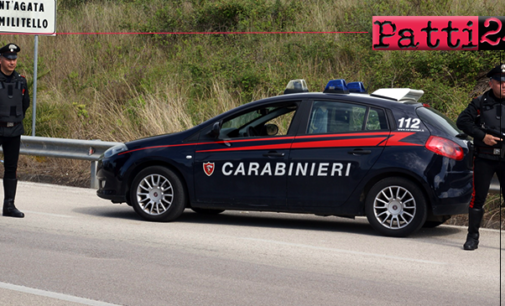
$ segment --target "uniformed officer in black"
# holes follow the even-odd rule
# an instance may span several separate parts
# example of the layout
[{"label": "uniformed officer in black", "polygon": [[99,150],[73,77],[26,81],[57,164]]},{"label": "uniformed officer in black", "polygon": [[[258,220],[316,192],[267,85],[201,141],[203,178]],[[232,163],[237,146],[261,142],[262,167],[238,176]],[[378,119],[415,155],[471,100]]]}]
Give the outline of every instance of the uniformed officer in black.
[{"label": "uniformed officer in black", "polygon": [[485,202],[493,175],[496,173],[500,182],[500,186],[503,194],[505,185],[505,147],[501,133],[505,132],[505,63],[497,66],[488,72],[490,90],[484,93],[483,95],[473,99],[466,109],[460,114],[457,120],[457,126],[467,134],[474,138],[475,152],[473,168],[474,172],[473,177],[473,192],[471,201],[469,205],[469,220],[467,240],[464,245],[464,250],[474,250],[478,248],[479,238],[479,229],[484,212],[483,206]]},{"label": "uniformed officer in black", "polygon": [[20,47],[12,43],[10,43],[0,49],[0,145],[2,146],[4,155],[4,176],[3,180],[4,192],[4,197],[3,216],[23,218],[24,214],[15,207],[14,202],[17,185],[17,179],[16,174],[20,148],[20,142],[21,136],[24,132],[22,121],[29,106],[29,97],[27,83],[25,78],[15,71],[17,64],[17,53],[20,52]]}]

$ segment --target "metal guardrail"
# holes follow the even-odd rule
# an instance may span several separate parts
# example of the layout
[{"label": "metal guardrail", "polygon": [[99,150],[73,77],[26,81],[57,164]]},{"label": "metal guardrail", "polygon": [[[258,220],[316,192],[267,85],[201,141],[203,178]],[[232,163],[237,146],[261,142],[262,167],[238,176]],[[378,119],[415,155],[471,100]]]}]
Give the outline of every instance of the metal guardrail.
[{"label": "metal guardrail", "polygon": [[[91,162],[91,177],[90,188],[98,188],[98,183],[96,177],[97,160],[107,149],[121,143],[119,142],[106,142],[99,140],[83,140],[56,138],[29,136],[21,136],[21,141],[20,154],[27,155],[50,157],[65,158],[72,159],[87,160]],[[0,152],[4,152],[1,148]]]},{"label": "metal guardrail", "polygon": [[[96,172],[97,162],[101,154],[103,154],[107,149],[121,143],[119,142],[106,142],[99,140],[83,140],[56,138],[29,136],[21,136],[21,143],[20,154],[29,155],[51,157],[86,160],[91,161],[91,180],[90,184],[91,188],[98,188],[98,183],[96,177]],[[499,193],[500,189],[499,182],[495,174],[491,183],[490,189],[490,193]],[[0,147],[0,152],[4,152],[3,151]]]}]

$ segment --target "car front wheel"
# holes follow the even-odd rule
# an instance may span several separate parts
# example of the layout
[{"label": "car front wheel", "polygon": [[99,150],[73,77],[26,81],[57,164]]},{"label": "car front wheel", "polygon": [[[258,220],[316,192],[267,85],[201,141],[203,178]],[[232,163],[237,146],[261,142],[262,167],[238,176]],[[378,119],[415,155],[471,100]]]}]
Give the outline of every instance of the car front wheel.
[{"label": "car front wheel", "polygon": [[367,219],[374,229],[384,235],[398,237],[404,237],[412,234],[421,228],[425,222],[427,215],[426,203],[422,191],[411,181],[403,178],[395,177],[382,179],[372,187],[368,193],[365,204]]},{"label": "car front wheel", "polygon": [[174,172],[167,168],[159,166],[151,166],[139,172],[133,181],[130,190],[130,201],[135,211],[143,218],[150,221],[171,221],[177,219],[182,213],[185,207],[186,201],[186,194],[180,178]]}]

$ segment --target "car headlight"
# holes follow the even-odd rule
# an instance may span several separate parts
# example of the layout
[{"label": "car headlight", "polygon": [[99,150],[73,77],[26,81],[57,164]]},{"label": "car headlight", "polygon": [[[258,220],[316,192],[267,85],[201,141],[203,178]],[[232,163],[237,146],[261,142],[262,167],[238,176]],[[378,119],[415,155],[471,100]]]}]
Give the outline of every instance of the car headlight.
[{"label": "car headlight", "polygon": [[128,149],[125,144],[120,144],[107,149],[104,153],[104,157],[107,158],[108,158],[121,152],[127,151]]}]

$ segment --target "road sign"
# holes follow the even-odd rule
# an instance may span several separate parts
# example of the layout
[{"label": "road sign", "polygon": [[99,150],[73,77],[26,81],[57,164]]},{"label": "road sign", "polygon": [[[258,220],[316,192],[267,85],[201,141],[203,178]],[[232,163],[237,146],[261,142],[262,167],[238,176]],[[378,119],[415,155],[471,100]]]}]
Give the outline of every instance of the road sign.
[{"label": "road sign", "polygon": [[11,0],[4,1],[0,1],[0,32],[16,33],[23,34],[48,35],[56,35],[56,0],[17,1]]}]

